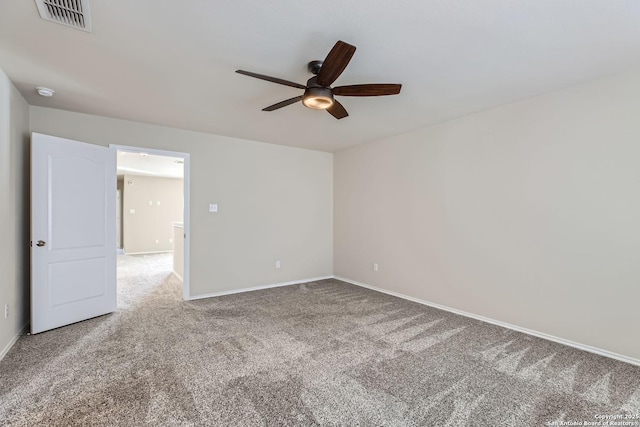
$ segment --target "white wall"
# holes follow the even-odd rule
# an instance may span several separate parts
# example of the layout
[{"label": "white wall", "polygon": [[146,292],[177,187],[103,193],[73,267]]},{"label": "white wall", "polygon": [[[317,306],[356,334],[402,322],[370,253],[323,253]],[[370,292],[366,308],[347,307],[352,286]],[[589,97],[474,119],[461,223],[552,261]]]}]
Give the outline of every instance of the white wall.
[{"label": "white wall", "polygon": [[[28,321],[29,289],[29,269],[28,252],[29,232],[28,195],[29,191],[28,170],[29,152],[28,148],[29,130],[29,110],[26,102],[4,73],[0,69],[0,223],[3,233],[0,239],[0,359]],[[4,318],[4,305],[9,303],[9,316]]]},{"label": "white wall", "polygon": [[179,178],[132,175],[125,175],[122,197],[123,201],[123,226],[124,250],[126,254],[141,253],[166,252],[173,252],[173,240],[174,234],[172,222],[183,222],[184,199],[183,198],[184,180]]},{"label": "white wall", "polygon": [[[191,253],[190,287],[192,296],[332,275],[333,156],[329,153],[299,149],[159,126],[32,106],[30,110],[31,131],[38,132],[105,146],[112,144],[152,148],[191,153],[191,239],[187,240]],[[220,212],[213,214],[208,212],[208,203],[218,203]],[[282,269],[275,269],[275,260],[282,261]]]},{"label": "white wall", "polygon": [[[635,358],[640,359],[640,74],[625,74],[480,113],[429,128],[336,153],[334,164],[334,274],[342,277]],[[379,263],[379,272],[372,271],[373,262]]]}]

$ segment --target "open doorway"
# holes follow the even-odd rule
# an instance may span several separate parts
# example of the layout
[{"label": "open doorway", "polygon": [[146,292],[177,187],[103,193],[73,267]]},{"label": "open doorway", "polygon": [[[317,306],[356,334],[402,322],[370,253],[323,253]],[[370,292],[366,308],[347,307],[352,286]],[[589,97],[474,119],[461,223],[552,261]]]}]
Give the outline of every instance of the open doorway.
[{"label": "open doorway", "polygon": [[[189,299],[189,246],[186,240],[189,229],[189,154],[169,151],[112,145],[111,149],[116,150],[117,165],[116,218],[116,237],[118,256],[118,269],[124,268],[133,269],[132,274],[138,274],[135,265],[157,265],[159,269],[167,270],[181,282],[183,299]],[[148,275],[148,271],[139,270],[140,276]]]}]

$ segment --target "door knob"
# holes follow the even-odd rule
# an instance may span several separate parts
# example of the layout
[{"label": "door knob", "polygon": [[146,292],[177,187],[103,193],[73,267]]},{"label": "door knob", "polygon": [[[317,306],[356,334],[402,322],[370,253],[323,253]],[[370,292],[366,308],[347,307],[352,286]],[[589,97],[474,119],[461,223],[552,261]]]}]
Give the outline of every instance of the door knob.
[{"label": "door knob", "polygon": [[46,242],[41,240],[38,240],[36,244],[38,247],[42,247],[46,245]]}]

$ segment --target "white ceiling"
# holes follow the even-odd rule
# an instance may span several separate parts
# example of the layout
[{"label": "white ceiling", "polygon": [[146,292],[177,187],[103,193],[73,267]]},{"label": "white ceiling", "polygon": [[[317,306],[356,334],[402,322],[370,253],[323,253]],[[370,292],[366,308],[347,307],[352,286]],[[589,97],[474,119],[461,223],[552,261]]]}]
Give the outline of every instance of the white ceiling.
[{"label": "white ceiling", "polygon": [[[637,65],[640,58],[640,0],[398,0],[385,2],[330,0],[246,0],[242,1],[92,0],[92,34],[40,19],[34,1],[0,0],[0,66],[31,104],[183,128],[260,141],[330,151],[405,132],[470,113],[581,83]],[[233,73],[238,68],[304,83],[310,77],[305,68],[309,60],[322,59],[339,38],[359,48],[348,67],[334,85],[369,83],[403,83],[401,95],[375,98],[339,98],[351,115],[339,121],[322,111],[309,110],[298,103],[274,112],[262,112],[261,108],[302,93],[298,90]],[[34,86],[48,86],[57,91],[53,99],[36,96]]]},{"label": "white ceiling", "polygon": [[183,178],[184,174],[184,168],[183,159],[174,157],[155,155],[142,152],[130,152],[118,150],[117,161],[117,175],[139,175],[178,178]]}]

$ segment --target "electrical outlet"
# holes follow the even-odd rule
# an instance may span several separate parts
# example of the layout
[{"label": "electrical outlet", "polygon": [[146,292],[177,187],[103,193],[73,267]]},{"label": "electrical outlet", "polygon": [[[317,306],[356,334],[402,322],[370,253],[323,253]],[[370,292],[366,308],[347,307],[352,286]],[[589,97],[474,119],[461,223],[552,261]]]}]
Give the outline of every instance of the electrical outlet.
[{"label": "electrical outlet", "polygon": [[4,317],[5,319],[8,318],[9,314],[9,304],[5,304],[4,309]]},{"label": "electrical outlet", "polygon": [[376,273],[378,270],[378,265],[379,264],[375,263],[373,265],[373,269]]},{"label": "electrical outlet", "polygon": [[281,263],[279,260],[275,262],[275,267],[276,269],[280,269],[281,267]]}]

